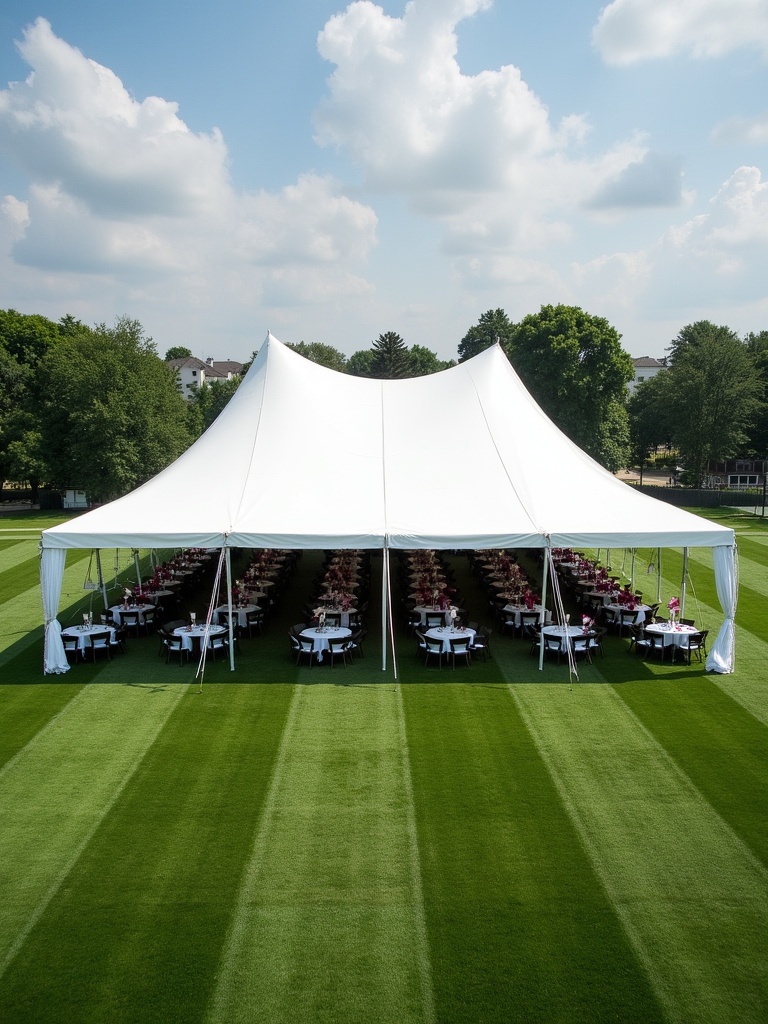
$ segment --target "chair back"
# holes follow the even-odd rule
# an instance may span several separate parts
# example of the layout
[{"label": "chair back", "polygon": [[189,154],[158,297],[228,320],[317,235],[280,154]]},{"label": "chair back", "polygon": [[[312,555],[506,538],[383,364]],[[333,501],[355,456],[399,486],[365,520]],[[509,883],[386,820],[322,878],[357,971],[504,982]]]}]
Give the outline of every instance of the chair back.
[{"label": "chair back", "polygon": [[425,616],[426,628],[436,628],[445,625],[445,617],[443,612],[426,612]]}]

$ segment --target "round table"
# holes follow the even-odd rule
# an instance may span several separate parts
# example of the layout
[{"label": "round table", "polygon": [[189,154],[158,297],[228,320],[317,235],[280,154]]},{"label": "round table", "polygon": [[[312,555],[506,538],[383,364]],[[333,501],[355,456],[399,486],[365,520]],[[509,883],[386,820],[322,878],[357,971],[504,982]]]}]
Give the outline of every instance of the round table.
[{"label": "round table", "polygon": [[450,641],[453,639],[464,639],[469,638],[471,648],[475,635],[475,630],[468,628],[458,628],[450,627],[434,627],[425,631],[424,635],[434,640],[441,640],[443,644],[443,653],[449,654],[451,649]]},{"label": "round table", "polygon": [[155,611],[157,607],[153,604],[134,604],[126,606],[122,604],[111,607],[109,610],[115,623],[119,626],[121,625],[121,616],[123,612],[138,613],[138,621],[142,626],[144,623],[144,613],[149,610]]},{"label": "round table", "polygon": [[[173,630],[174,635],[181,638],[183,648],[189,651],[193,651],[193,638],[200,642],[206,631],[205,624],[201,625],[179,627]],[[212,624],[208,629],[209,636],[222,634],[226,632],[225,627]]]},{"label": "round table", "polygon": [[311,639],[313,643],[313,649],[316,653],[318,662],[322,661],[324,652],[328,650],[330,645],[331,640],[345,639],[352,635],[351,629],[344,627],[310,627],[301,631],[300,636],[306,639]]},{"label": "round table", "polygon": [[584,636],[584,630],[582,626],[570,625],[566,627],[559,625],[549,625],[543,627],[541,631],[542,636],[559,637],[561,638],[561,650],[566,651],[562,643],[562,639],[566,636],[572,638]]},{"label": "round table", "polygon": [[700,632],[695,626],[681,625],[674,625],[667,623],[657,623],[645,626],[645,633],[659,635],[663,638],[662,642],[664,648],[672,647],[672,660],[674,660],[676,648],[687,647],[690,635]]},{"label": "round table", "polygon": [[110,644],[113,640],[115,631],[114,627],[100,624],[94,624],[90,627],[80,626],[73,626],[67,627],[61,631],[62,637],[72,638],[76,638],[78,642],[78,647],[81,652],[92,645],[90,638],[92,634],[96,633],[100,634],[106,631],[110,632]]},{"label": "round table", "polygon": [[[542,608],[541,604],[535,604],[532,608],[528,608],[525,604],[521,605],[517,604],[508,604],[504,606],[503,611],[510,614],[514,614],[515,626],[519,629],[521,625],[521,613],[534,613],[538,616],[540,616]],[[552,614],[550,610],[545,610],[545,623],[551,623],[552,619]]]},{"label": "round table", "polygon": [[[233,605],[233,610],[237,615],[238,627],[245,629],[247,626],[247,615],[252,612],[260,610],[260,605],[250,603],[244,606],[239,606]],[[222,613],[228,613],[228,605],[222,605],[215,609],[212,616],[212,621],[217,624]]]}]

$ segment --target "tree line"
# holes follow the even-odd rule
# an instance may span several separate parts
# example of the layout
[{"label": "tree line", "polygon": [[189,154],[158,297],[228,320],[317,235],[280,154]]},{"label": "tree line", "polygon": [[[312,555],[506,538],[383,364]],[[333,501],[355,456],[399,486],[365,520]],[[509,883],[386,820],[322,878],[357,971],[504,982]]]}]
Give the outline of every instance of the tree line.
[{"label": "tree line", "polygon": [[[687,470],[689,483],[700,484],[708,461],[738,456],[764,458],[768,455],[766,384],[768,380],[768,331],[741,338],[731,329],[702,321],[684,327],[670,345],[666,370],[638,386],[630,398],[626,389],[634,374],[632,359],[622,346],[620,334],[606,320],[571,305],[547,305],[515,324],[501,308],[486,311],[467,331],[456,348],[459,363],[498,342],[534,399],[572,441],[611,471],[642,463],[659,447],[675,450]],[[123,316],[112,325],[87,326],[69,315],[55,323],[41,316],[0,310],[0,477],[58,488],[77,487],[99,502],[113,498],[141,484],[173,461],[212,423],[235,392],[241,378],[206,383],[186,402],[167,360],[191,354],[185,346],[173,346],[162,359],[139,322]],[[417,343],[409,347],[398,333],[390,330],[350,357],[324,343],[303,341],[289,346],[305,357],[336,370],[360,376],[393,379],[424,375],[456,365]]]}]

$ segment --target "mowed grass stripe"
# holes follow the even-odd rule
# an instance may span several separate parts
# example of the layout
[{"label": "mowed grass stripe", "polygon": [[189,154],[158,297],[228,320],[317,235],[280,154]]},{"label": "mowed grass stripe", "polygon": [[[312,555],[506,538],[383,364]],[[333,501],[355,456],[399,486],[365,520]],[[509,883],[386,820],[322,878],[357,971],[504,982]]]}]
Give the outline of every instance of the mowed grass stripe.
[{"label": "mowed grass stripe", "polygon": [[0,574],[15,567],[28,558],[37,550],[37,542],[31,539],[19,537],[12,539],[0,539]]},{"label": "mowed grass stripe", "polygon": [[768,874],[634,717],[610,687],[541,688],[510,685],[509,689],[551,771],[562,798],[648,972],[670,1020],[682,1024],[737,1020],[742,1024],[765,1021],[768,1010],[768,963],[763,953],[768,944]]},{"label": "mowed grass stripe", "polygon": [[734,830],[760,861],[768,869],[768,792],[766,788],[766,763],[768,759],[768,728],[714,684],[711,676],[697,675],[686,680],[661,681],[654,687],[631,683],[615,688],[618,695],[680,767],[717,812]]},{"label": "mowed grass stripe", "polygon": [[588,1024],[617,1021],[651,1024],[664,1018],[646,975],[595,872],[545,764],[505,685],[488,684],[482,674],[496,675],[491,663],[472,672],[472,683],[420,685],[403,688],[420,843],[424,894],[438,1021],[462,1021]]},{"label": "mowed grass stripe", "polygon": [[[237,893],[261,811],[291,697],[291,686],[209,686],[202,695],[190,688],[96,832],[0,984],[0,1019],[17,1022],[68,1021],[121,1024],[201,1021],[210,996]],[[144,714],[139,702],[131,714]]]},{"label": "mowed grass stripe", "polygon": [[83,685],[64,686],[59,683],[42,683],[38,686],[0,686],[0,721],[2,725],[0,732],[0,780],[26,749],[30,750],[33,744],[40,741],[61,716],[69,711],[82,694]]},{"label": "mowed grass stripe", "polygon": [[431,1004],[425,1005],[421,913],[408,825],[412,797],[404,773],[396,686],[344,686],[344,670],[336,668],[334,682],[298,687],[275,778],[238,904],[209,1021],[219,1024],[260,1019],[275,1024],[285,1021],[343,1022],[420,1022],[431,1020]]},{"label": "mowed grass stripe", "polygon": [[4,972],[130,778],[185,692],[181,687],[151,692],[140,687],[107,687],[90,685],[67,712],[59,716],[52,728],[45,730],[38,742],[31,742],[0,779],[0,884],[4,895],[0,926],[0,975]]}]

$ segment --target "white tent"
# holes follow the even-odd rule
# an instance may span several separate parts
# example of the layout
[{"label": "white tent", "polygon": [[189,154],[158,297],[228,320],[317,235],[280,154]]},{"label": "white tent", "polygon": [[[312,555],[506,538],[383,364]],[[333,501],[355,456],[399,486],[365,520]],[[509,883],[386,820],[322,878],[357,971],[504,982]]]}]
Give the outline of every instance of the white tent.
[{"label": "white tent", "polygon": [[396,549],[704,547],[714,547],[717,589],[726,616],[706,667],[726,673],[733,669],[733,621],[736,597],[734,531],[637,492],[616,479],[572,443],[535,404],[498,344],[456,367],[429,376],[400,380],[363,379],[318,366],[287,348],[270,334],[232,400],[206,433],[169,467],[127,496],[42,533],[42,573],[46,634],[46,671],[66,670],[57,613],[66,548],[246,547]]}]

